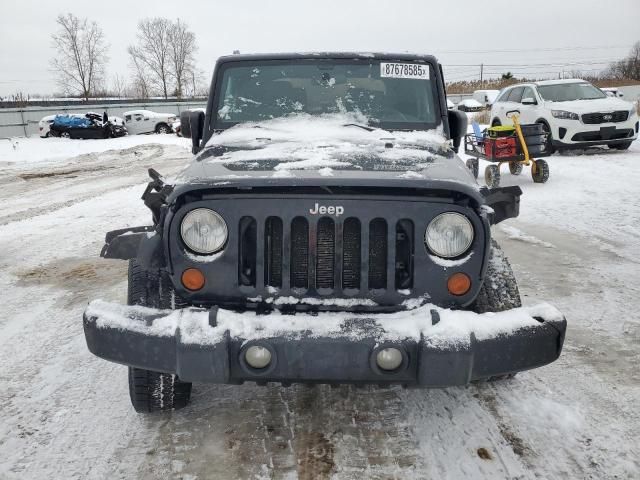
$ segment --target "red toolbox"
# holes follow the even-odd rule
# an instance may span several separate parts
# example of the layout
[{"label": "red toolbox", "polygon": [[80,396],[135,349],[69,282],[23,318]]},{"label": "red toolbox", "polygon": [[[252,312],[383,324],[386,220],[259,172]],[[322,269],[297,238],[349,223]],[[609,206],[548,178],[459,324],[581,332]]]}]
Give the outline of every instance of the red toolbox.
[{"label": "red toolbox", "polygon": [[512,157],[516,157],[516,137],[508,137],[496,138],[484,137],[484,145],[485,155],[490,159],[498,159]]}]

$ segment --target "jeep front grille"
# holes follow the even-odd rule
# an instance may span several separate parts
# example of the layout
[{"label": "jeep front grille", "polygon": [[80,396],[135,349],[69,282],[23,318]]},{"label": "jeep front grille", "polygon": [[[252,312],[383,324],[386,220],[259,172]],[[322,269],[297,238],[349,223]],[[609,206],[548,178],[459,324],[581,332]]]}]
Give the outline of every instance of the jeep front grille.
[{"label": "jeep front grille", "polygon": [[[294,217],[288,225],[280,218],[271,216],[260,227],[254,218],[241,217],[239,236],[238,278],[240,286],[256,286],[256,272],[260,262],[264,267],[264,286],[269,287],[313,291],[321,295],[339,292],[355,295],[364,291],[394,288],[400,290],[410,289],[413,284],[414,228],[412,220],[402,219],[389,223],[386,219],[376,218],[363,224],[358,218],[350,217],[343,220],[327,217],[317,218]],[[256,231],[264,231],[263,235],[256,235]],[[255,237],[264,236],[260,243]],[[264,245],[258,250],[257,245]]]},{"label": "jeep front grille", "polygon": [[629,115],[629,111],[624,110],[622,111],[617,111],[609,113],[590,113],[582,115],[582,122],[585,124],[617,123],[626,121]]}]

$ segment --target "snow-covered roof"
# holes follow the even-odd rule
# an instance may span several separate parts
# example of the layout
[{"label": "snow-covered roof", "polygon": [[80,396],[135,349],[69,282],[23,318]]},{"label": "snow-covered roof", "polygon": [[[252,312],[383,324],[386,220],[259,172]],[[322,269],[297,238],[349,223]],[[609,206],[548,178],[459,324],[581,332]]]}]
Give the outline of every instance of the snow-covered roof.
[{"label": "snow-covered roof", "polygon": [[581,83],[589,83],[584,80],[580,79],[557,79],[555,80],[546,80],[534,82],[534,84],[539,86],[550,85],[562,84]]}]

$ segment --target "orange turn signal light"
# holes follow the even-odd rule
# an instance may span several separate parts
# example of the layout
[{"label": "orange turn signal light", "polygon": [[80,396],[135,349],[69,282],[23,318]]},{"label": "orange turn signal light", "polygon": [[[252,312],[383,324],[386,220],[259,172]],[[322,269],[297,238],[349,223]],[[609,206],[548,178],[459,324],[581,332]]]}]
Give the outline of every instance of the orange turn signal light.
[{"label": "orange turn signal light", "polygon": [[471,281],[468,275],[461,273],[455,273],[448,279],[447,284],[448,291],[452,294],[458,296],[464,295],[470,290],[471,286]]},{"label": "orange turn signal light", "polygon": [[199,270],[195,268],[189,268],[183,272],[181,277],[182,283],[187,290],[196,291],[202,289],[205,283],[205,278],[203,273]]}]

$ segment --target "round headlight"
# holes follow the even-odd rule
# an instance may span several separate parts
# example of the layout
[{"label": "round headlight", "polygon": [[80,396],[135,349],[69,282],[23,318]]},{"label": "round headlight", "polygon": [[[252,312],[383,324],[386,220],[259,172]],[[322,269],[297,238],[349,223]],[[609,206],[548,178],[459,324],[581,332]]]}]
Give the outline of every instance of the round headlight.
[{"label": "round headlight", "polygon": [[184,242],[189,249],[200,254],[212,254],[222,249],[228,237],[228,231],[226,223],[220,215],[212,210],[204,208],[198,208],[189,212],[182,221],[181,228],[181,235]]},{"label": "round headlight", "polygon": [[459,256],[466,252],[471,245],[474,237],[474,232],[473,227],[468,218],[461,214],[453,212],[448,212],[439,215],[430,222],[425,233],[425,242],[429,250],[437,256],[445,258],[451,258]]}]

